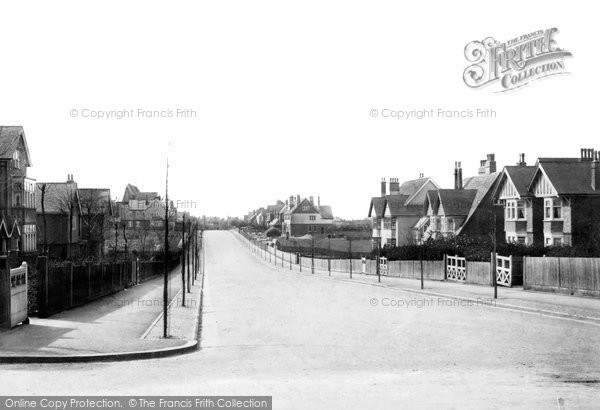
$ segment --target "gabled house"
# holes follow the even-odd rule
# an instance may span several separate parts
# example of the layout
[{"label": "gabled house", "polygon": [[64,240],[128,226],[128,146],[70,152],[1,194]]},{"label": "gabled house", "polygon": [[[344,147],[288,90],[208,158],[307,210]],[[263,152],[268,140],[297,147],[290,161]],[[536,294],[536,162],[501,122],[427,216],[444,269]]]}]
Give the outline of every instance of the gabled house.
[{"label": "gabled house", "polygon": [[507,243],[517,243],[525,245],[543,245],[543,200],[529,191],[529,185],[536,171],[536,166],[527,166],[524,154],[520,154],[517,165],[504,167],[494,197],[497,202],[504,207],[504,238]]},{"label": "gabled house", "polygon": [[23,127],[19,126],[0,126],[0,238],[1,242],[0,253],[4,254],[11,250],[15,251],[32,252],[36,250],[36,223],[35,200],[35,180],[27,177],[27,168],[31,166],[31,159]]},{"label": "gabled house", "polygon": [[43,251],[46,244],[49,255],[53,257],[65,258],[78,257],[81,253],[82,238],[81,219],[82,209],[77,184],[73,179],[73,175],[69,175],[66,182],[37,183],[36,188],[37,236],[38,250]]},{"label": "gabled house", "polygon": [[494,195],[500,174],[496,169],[496,164],[494,154],[489,154],[486,160],[482,160],[479,170],[479,175],[466,178],[463,184],[461,162],[455,163],[455,189],[439,189],[428,192],[424,205],[426,216],[419,221],[415,227],[417,239],[421,243],[431,238],[452,237],[462,235],[474,238],[489,239],[495,232],[497,241],[502,239],[503,225],[503,216],[502,209],[498,206],[494,206]]},{"label": "gabled house", "polygon": [[309,234],[315,236],[324,236],[330,233],[334,218],[331,206],[320,204],[320,198],[319,196],[316,205],[313,197],[301,199],[299,195],[296,198],[290,197],[288,204],[283,216],[282,231],[282,235],[288,237],[293,236],[297,237]]},{"label": "gabled house", "polygon": [[381,196],[372,198],[368,215],[372,222],[373,229],[372,234],[373,246],[379,245],[399,246],[412,243],[416,240],[414,227],[424,215],[423,207],[428,191],[440,188],[431,178],[421,175],[418,179],[407,181],[401,184],[397,178],[391,178],[389,184],[389,194],[388,196],[385,178],[381,183]]},{"label": "gabled house", "polygon": [[534,173],[527,190],[535,197],[542,200],[543,240],[545,246],[574,245],[582,245],[600,241],[600,166],[598,152],[591,149],[582,149],[580,158],[539,158],[535,166]]},{"label": "gabled house", "polygon": [[267,206],[266,213],[267,211],[267,224],[271,227],[275,227],[281,230],[282,219],[281,221],[280,216],[281,210],[286,206],[281,200],[277,200],[275,204]]}]

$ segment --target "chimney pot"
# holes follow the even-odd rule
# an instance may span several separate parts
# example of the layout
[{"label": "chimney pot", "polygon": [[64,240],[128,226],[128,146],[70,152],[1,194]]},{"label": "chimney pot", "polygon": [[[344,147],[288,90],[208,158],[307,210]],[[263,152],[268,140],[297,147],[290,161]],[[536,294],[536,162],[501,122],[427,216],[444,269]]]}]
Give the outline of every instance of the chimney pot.
[{"label": "chimney pot", "polygon": [[382,196],[385,196],[386,194],[386,182],[385,178],[382,178],[381,183],[381,191],[380,191]]}]

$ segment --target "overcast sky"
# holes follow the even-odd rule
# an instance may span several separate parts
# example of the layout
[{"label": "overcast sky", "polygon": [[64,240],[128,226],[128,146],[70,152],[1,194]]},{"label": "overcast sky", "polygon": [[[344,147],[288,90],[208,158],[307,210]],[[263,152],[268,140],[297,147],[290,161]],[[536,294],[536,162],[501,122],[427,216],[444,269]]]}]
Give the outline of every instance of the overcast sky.
[{"label": "overcast sky", "polygon": [[[573,5],[559,1],[449,2],[281,2],[153,2],[149,1],[53,2],[39,1],[0,5],[0,125],[24,125],[33,162],[29,174],[40,181],[63,181],[71,172],[81,187],[107,187],[120,198],[127,182],[143,190],[164,192],[166,154],[170,157],[171,198],[196,202],[195,214],[241,216],[247,211],[296,194],[321,196],[321,202],[332,206],[335,215],[347,218],[366,218],[370,196],[378,194],[380,177],[416,178],[422,171],[445,187],[452,187],[454,161],[462,160],[465,177],[476,173],[480,159],[493,151],[500,166],[516,162],[521,151],[531,163],[538,156],[578,156],[580,146],[600,147],[597,128],[600,60],[594,3]],[[472,90],[463,83],[462,74],[467,64],[463,52],[466,43],[490,36],[502,41],[549,27],[558,27],[557,44],[575,55],[564,63],[572,74],[547,79],[515,92],[498,94],[489,89]],[[497,118],[399,120],[372,116],[369,111],[422,109],[471,110],[494,108]],[[93,111],[134,110],[133,118],[115,119],[84,118]],[[173,110],[173,118],[139,118],[138,110]],[[196,118],[177,118],[177,108],[196,110]]]}]

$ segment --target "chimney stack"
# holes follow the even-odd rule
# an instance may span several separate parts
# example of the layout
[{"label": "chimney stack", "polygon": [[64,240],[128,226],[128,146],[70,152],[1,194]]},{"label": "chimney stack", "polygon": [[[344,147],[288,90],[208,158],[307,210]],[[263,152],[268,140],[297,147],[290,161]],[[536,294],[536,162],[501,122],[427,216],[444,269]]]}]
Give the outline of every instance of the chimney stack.
[{"label": "chimney stack", "polygon": [[309,198],[310,203],[314,205],[314,198],[315,197],[311,196]]},{"label": "chimney stack", "polygon": [[592,189],[596,191],[600,189],[600,166],[599,162],[600,158],[600,154],[597,150],[593,154],[593,160],[591,163],[591,185]]},{"label": "chimney stack", "polygon": [[455,180],[455,185],[454,189],[458,190],[463,189],[462,178],[462,171],[461,162],[455,162],[455,168],[454,172]]},{"label": "chimney stack", "polygon": [[318,196],[317,199],[318,202],[317,205],[320,209],[320,196]]},{"label": "chimney stack", "polygon": [[491,153],[492,154],[488,154],[485,160],[481,160],[480,165],[479,171],[479,175],[488,175],[496,172],[496,167],[495,154]]},{"label": "chimney stack", "polygon": [[582,148],[581,151],[581,156],[580,160],[581,162],[588,161],[593,161],[595,156],[595,154],[594,149],[590,148]]},{"label": "chimney stack", "polygon": [[391,195],[399,194],[400,190],[399,189],[399,182],[398,178],[390,178],[389,188],[390,194]]},{"label": "chimney stack", "polygon": [[301,198],[299,194],[297,194],[296,200],[297,198],[297,203],[295,204],[299,205],[301,201]]},{"label": "chimney stack", "polygon": [[419,178],[424,178],[424,173],[420,173],[419,176]]},{"label": "chimney stack", "polygon": [[520,153],[519,156],[519,160],[517,164],[519,166],[525,166],[527,165],[525,159],[525,155],[524,153]]},{"label": "chimney stack", "polygon": [[382,178],[381,183],[381,195],[384,196],[386,195],[386,182],[385,178]]},{"label": "chimney stack", "polygon": [[289,206],[292,207],[294,206],[294,196],[290,196],[289,199]]}]

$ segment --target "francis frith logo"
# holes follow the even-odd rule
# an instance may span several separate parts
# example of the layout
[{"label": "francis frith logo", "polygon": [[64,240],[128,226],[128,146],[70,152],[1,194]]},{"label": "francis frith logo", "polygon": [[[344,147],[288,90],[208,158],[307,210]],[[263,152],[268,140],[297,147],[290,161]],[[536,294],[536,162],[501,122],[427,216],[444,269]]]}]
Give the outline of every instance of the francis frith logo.
[{"label": "francis frith logo", "polygon": [[551,28],[522,35],[505,42],[499,42],[490,36],[480,41],[473,41],[467,44],[463,52],[470,65],[464,70],[463,77],[465,84],[472,88],[478,88],[488,85],[497,84],[500,92],[518,89],[528,85],[532,82],[543,78],[567,73],[565,66],[565,58],[573,55],[568,51],[558,47],[555,37],[558,32],[558,28]]}]

